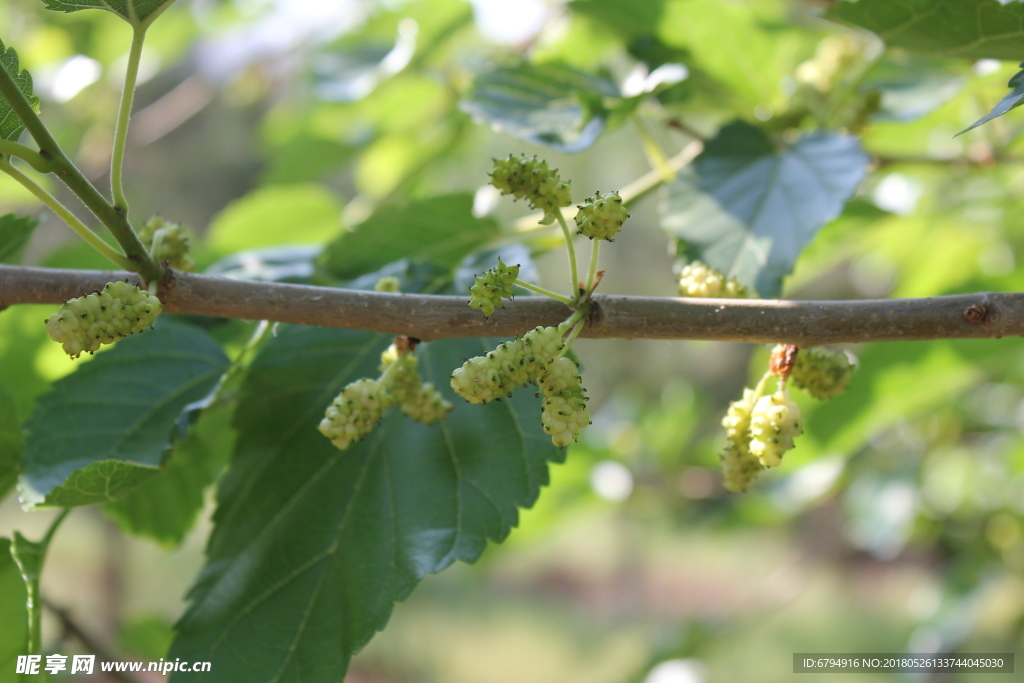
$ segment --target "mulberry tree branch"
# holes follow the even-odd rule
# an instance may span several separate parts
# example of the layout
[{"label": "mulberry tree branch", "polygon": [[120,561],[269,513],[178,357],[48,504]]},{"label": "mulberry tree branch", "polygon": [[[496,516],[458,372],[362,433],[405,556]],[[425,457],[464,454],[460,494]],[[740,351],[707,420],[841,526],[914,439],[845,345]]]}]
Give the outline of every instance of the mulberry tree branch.
[{"label": "mulberry tree branch", "polygon": [[[840,343],[1024,336],[1024,293],[980,293],[912,299],[820,301],[693,299],[595,295],[593,311],[580,336],[594,338],[686,339],[760,343],[785,343],[805,346]],[[518,297],[488,319],[468,305],[465,297],[389,293],[231,279],[173,271],[160,285],[159,294],[166,312],[355,329],[410,336],[425,340],[456,337],[503,337],[521,334],[538,325],[557,325],[565,319],[568,307],[547,297]],[[108,281],[127,278],[139,284],[137,275],[122,272],[48,269],[0,265],[0,309],[17,304],[56,304],[103,287]]]}]

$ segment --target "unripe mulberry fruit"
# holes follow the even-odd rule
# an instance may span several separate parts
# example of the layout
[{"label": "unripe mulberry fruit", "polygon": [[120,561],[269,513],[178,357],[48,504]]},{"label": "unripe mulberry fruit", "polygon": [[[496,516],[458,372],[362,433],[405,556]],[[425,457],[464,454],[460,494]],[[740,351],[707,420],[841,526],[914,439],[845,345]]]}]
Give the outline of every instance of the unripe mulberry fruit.
[{"label": "unripe mulberry fruit", "polygon": [[128,282],[116,281],[106,285],[102,291],[70,300],[60,306],[46,321],[47,334],[54,341],[61,343],[65,352],[73,358],[77,358],[84,352],[93,353],[103,344],[110,344],[128,335],[151,326],[162,309],[162,305],[156,297]]},{"label": "unripe mulberry fruit", "polygon": [[370,433],[383,416],[384,410],[394,402],[394,398],[385,391],[378,381],[364,378],[348,384],[325,411],[325,415],[318,427],[319,431],[339,449],[344,450],[352,443],[360,440]]},{"label": "unripe mulberry fruit", "polygon": [[379,279],[375,284],[375,291],[382,292],[396,293],[400,292],[400,281],[395,276],[386,276]]},{"label": "unripe mulberry fruit", "polygon": [[486,403],[500,398],[510,393],[515,387],[501,368],[485,356],[480,356],[468,360],[459,368],[454,371],[451,377],[451,386],[454,392],[471,403]]},{"label": "unripe mulberry fruit", "polygon": [[790,381],[817,399],[828,399],[844,392],[856,368],[849,360],[845,353],[820,347],[800,348],[790,374]]},{"label": "unripe mulberry fruit", "polygon": [[750,389],[744,389],[743,399],[731,403],[721,425],[725,428],[728,443],[720,455],[723,471],[724,485],[727,490],[734,492],[740,492],[747,489],[763,468],[759,459],[750,452],[750,432],[751,414],[756,402],[756,393]]},{"label": "unripe mulberry fruit", "polygon": [[620,230],[624,222],[629,216],[621,198],[617,192],[602,193],[598,192],[593,196],[587,198],[584,204],[578,206],[578,212],[575,218],[578,233],[592,239],[604,239],[610,241]]},{"label": "unripe mulberry fruit", "polygon": [[546,372],[539,382],[540,393],[546,397],[560,395],[566,392],[571,392],[581,387],[581,379],[576,363],[564,356],[560,356],[553,361],[547,366]]},{"label": "unripe mulberry fruit", "polygon": [[516,341],[519,343],[520,359],[525,368],[531,382],[537,382],[546,372],[546,367],[564,350],[565,346],[561,331],[556,327],[544,327],[538,326]]},{"label": "unripe mulberry fruit", "polygon": [[[418,371],[418,359],[410,352],[401,352],[393,343],[381,356],[381,370],[387,379],[386,384],[382,384],[386,391],[392,396],[402,412],[412,419],[427,424],[445,418],[453,407],[436,389],[433,384],[424,383]],[[395,363],[400,364],[389,373],[388,369]]]},{"label": "unripe mulberry fruit", "polygon": [[453,408],[452,404],[444,399],[442,395],[436,389],[432,383],[424,383],[415,392],[406,395],[399,403],[400,410],[411,419],[424,424],[430,424],[436,421],[444,419]]},{"label": "unripe mulberry fruit", "polygon": [[530,158],[520,155],[510,155],[504,159],[495,159],[493,169],[490,175],[492,185],[504,194],[511,194],[517,199],[526,199],[533,208],[544,211],[545,215],[544,223],[552,222],[556,213],[562,208],[571,205],[570,183],[559,178],[557,171],[548,168],[547,163],[535,156]]},{"label": "unripe mulberry fruit", "polygon": [[553,444],[558,447],[565,446],[575,441],[581,431],[591,423],[584,398],[574,396],[568,397],[559,395],[545,398],[542,405],[542,426],[545,432],[551,436]]},{"label": "unripe mulberry fruit", "polygon": [[514,389],[530,383],[538,383],[548,371],[548,367],[565,347],[561,331],[556,327],[538,327],[516,340],[503,342],[495,349],[482,356],[469,359],[459,368],[454,371],[451,377],[451,386],[455,393],[471,403],[486,403],[511,394]]},{"label": "unripe mulberry fruit", "polygon": [[189,240],[187,235],[180,224],[164,220],[158,216],[153,216],[138,230],[139,239],[157,261],[168,263],[171,268],[184,271],[192,271],[196,265],[189,255]]},{"label": "unripe mulberry fruit", "polygon": [[542,406],[542,425],[546,433],[551,434],[554,445],[561,447],[575,441],[582,429],[590,424],[585,395],[577,365],[570,359],[560,355],[547,365],[546,372],[539,381],[540,395],[545,397]]},{"label": "unripe mulberry fruit", "polygon": [[767,467],[774,467],[780,464],[782,455],[793,447],[793,440],[803,432],[799,407],[791,399],[784,384],[774,394],[761,397],[755,405],[751,413],[750,424],[750,452],[760,460],[761,464]]},{"label": "unripe mulberry fruit", "polygon": [[476,277],[474,285],[470,288],[471,296],[468,306],[479,309],[488,317],[492,315],[495,309],[503,307],[502,298],[513,298],[513,285],[519,274],[520,269],[519,265],[506,266],[499,258],[497,266],[481,275]]},{"label": "unripe mulberry fruit", "polygon": [[685,297],[706,298],[750,298],[753,292],[733,278],[728,277],[700,261],[695,261],[683,267],[680,273],[679,287],[680,295]]}]

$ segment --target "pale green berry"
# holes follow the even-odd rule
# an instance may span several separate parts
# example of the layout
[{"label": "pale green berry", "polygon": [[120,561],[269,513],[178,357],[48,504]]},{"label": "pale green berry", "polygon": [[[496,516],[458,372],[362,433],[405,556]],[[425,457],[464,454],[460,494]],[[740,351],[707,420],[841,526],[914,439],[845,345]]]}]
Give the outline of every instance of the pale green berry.
[{"label": "pale green berry", "polygon": [[618,192],[602,193],[598,192],[593,196],[587,198],[584,204],[578,206],[578,212],[575,218],[578,233],[592,239],[604,239],[610,241],[619,231],[629,215]]},{"label": "pale green berry", "polygon": [[196,265],[189,255],[189,239],[180,224],[164,220],[158,216],[153,216],[137,230],[141,242],[157,261],[166,262],[174,269],[185,271],[192,271]]},{"label": "pale green berry", "polygon": [[737,492],[746,490],[763,468],[759,460],[750,450],[750,432],[751,414],[757,399],[755,392],[750,389],[744,389],[743,399],[731,403],[722,423],[726,431],[727,445],[720,455],[723,471],[724,485],[727,490]]},{"label": "pale green berry", "polygon": [[537,382],[546,372],[547,366],[562,352],[565,347],[561,331],[556,327],[538,327],[525,334],[519,341],[520,357],[530,381]]},{"label": "pale green berry", "polygon": [[563,447],[575,441],[582,430],[591,423],[585,401],[581,398],[573,396],[567,397],[558,395],[545,398],[542,405],[542,426],[545,432],[552,437],[552,443],[558,447]]},{"label": "pale green berry", "polygon": [[546,397],[559,395],[577,388],[581,386],[581,378],[576,364],[569,358],[562,356],[555,359],[547,366],[545,375],[540,380],[538,384],[541,394]]},{"label": "pale green berry", "polygon": [[476,277],[474,285],[470,288],[471,296],[469,307],[480,309],[488,318],[492,315],[495,309],[503,307],[502,298],[513,298],[513,285],[519,274],[520,265],[507,266],[498,258],[498,266]]},{"label": "pale green berry", "polygon": [[750,424],[750,452],[766,467],[774,467],[780,464],[782,455],[793,447],[793,440],[803,432],[799,407],[791,399],[784,384],[774,394],[761,397],[755,405],[751,413]]},{"label": "pale green berry", "polygon": [[335,447],[344,451],[352,443],[360,440],[370,433],[383,416],[384,411],[395,399],[382,388],[378,381],[364,378],[348,384],[327,408],[318,428],[321,433],[330,440]]},{"label": "pale green berry", "polygon": [[453,408],[452,404],[444,399],[432,383],[424,383],[415,392],[407,396],[398,404],[402,412],[412,419],[425,424],[429,424],[445,418]]},{"label": "pale green berry", "polygon": [[511,194],[517,199],[526,199],[532,207],[545,212],[545,223],[551,222],[558,210],[571,204],[570,184],[566,181],[562,181],[555,170],[549,169],[546,162],[535,157],[529,158],[522,155],[509,155],[506,159],[494,159],[494,166],[490,176],[492,185],[504,194]]},{"label": "pale green berry", "polygon": [[400,282],[398,278],[391,276],[385,276],[378,280],[375,285],[375,291],[382,292],[396,293],[400,292]]},{"label": "pale green berry", "polygon": [[695,261],[683,267],[680,273],[679,286],[680,295],[685,297],[706,298],[748,298],[752,296],[752,291],[733,278],[728,277],[700,261]]},{"label": "pale green berry", "polygon": [[455,393],[471,403],[485,403],[498,399],[511,392],[514,387],[497,365],[485,356],[468,359],[464,365],[453,372],[451,379],[451,386]]},{"label": "pale green berry", "polygon": [[[385,390],[392,396],[402,412],[412,419],[427,424],[445,418],[453,407],[430,383],[424,384],[418,370],[418,358],[409,351],[399,351],[394,343],[381,356],[381,371],[387,379]],[[395,362],[399,364],[392,372],[387,371]]]},{"label": "pale green berry", "polygon": [[84,352],[93,353],[104,344],[110,344],[126,336],[151,326],[162,309],[162,305],[156,297],[123,280],[106,284],[103,290],[65,302],[46,321],[47,333],[52,340],[62,344],[64,350],[71,358],[77,358]]},{"label": "pale green berry", "polygon": [[799,349],[789,377],[793,384],[818,399],[828,399],[844,392],[856,368],[849,360],[844,352],[818,347]]}]

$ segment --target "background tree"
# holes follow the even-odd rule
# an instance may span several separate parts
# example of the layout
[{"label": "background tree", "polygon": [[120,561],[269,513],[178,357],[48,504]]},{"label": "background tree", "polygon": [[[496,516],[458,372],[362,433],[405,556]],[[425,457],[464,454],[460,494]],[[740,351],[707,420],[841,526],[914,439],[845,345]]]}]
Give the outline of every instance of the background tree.
[{"label": "background tree", "polygon": [[[563,3],[483,1],[194,2],[11,0],[0,7],[0,207],[0,415],[0,473],[10,560],[0,559],[0,680],[13,678],[16,655],[29,651],[213,661],[210,674],[172,673],[172,680],[370,681],[597,681],[790,680],[793,651],[1011,652],[1020,641],[1024,613],[1021,479],[1020,246],[1019,118],[1023,4],[1014,0],[809,2],[774,0],[579,0]],[[594,425],[567,449],[556,449],[539,427],[540,401],[521,390],[504,403],[466,405],[447,388],[451,371],[508,337],[567,318],[567,306],[520,291],[490,318],[465,305],[475,276],[502,262],[520,264],[519,280],[567,295],[562,229],[485,185],[493,158],[536,153],[571,183],[573,202],[617,188],[632,217],[602,254],[596,313],[575,342]],[[794,389],[805,430],[781,464],[741,495],[726,492],[719,467],[725,409],[766,370],[763,346],[665,339],[848,344],[860,367],[843,395],[820,402]],[[380,376],[379,359],[397,333],[422,337],[417,370],[456,406],[443,422],[420,426],[393,409],[366,439],[340,452],[315,429],[331,399],[352,381]],[[111,261],[163,301],[156,328],[73,362],[42,325],[60,303],[110,282]],[[773,301],[670,301],[685,265],[696,258]],[[189,226],[194,276],[176,251],[176,222]],[[406,295],[372,292],[388,276]]]}]

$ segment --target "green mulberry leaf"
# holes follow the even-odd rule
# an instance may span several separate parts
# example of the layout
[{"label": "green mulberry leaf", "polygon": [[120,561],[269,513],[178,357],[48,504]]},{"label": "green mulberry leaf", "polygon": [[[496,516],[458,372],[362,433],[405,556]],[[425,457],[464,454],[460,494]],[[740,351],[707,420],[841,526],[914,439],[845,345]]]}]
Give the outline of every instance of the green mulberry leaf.
[{"label": "green mulberry leaf", "polygon": [[53,384],[52,390],[40,398],[27,424],[20,485],[23,506],[52,505],[66,507],[114,501],[147,480],[157,476],[176,435],[176,420],[188,404],[206,396],[229,364],[219,346],[202,331],[186,325],[166,324],[122,340],[112,349],[81,365],[77,371]]},{"label": "green mulberry leaf", "polygon": [[[1016,73],[1007,84],[1012,91],[996,104],[989,113],[956,135],[960,135],[1004,114],[1013,109],[1024,104],[1024,70]],[[1024,61],[1019,65],[1024,67]]]},{"label": "green mulberry leaf", "polygon": [[496,344],[493,340],[447,340],[428,343],[417,350],[424,379],[434,383],[456,407],[445,420],[430,426],[414,423],[394,408],[367,438],[340,452],[315,429],[328,404],[343,386],[361,377],[377,377],[380,354],[392,340],[384,334],[283,325],[253,363],[242,390],[234,423],[239,435],[231,465],[222,480],[206,566],[189,595],[190,607],[176,626],[177,636],[168,658],[212,661],[212,674],[174,673],[171,681],[217,680],[334,683],[343,679],[350,658],[387,622],[396,601],[404,600],[426,574],[440,571],[455,561],[475,562],[489,542],[501,542],[518,522],[518,509],[531,506],[548,480],[548,464],[564,457],[540,428],[538,401],[524,390],[505,401],[474,407],[457,398],[448,385],[452,369]]},{"label": "green mulberry leaf", "polygon": [[20,217],[15,214],[0,215],[0,263],[19,265],[33,233],[39,222],[35,217],[29,216]]},{"label": "green mulberry leaf", "polygon": [[86,9],[99,9],[108,11],[119,16],[134,26],[147,26],[159,16],[175,0],[42,0],[48,10],[68,13]]},{"label": "green mulberry leaf", "polygon": [[889,45],[932,56],[974,59],[988,58],[1006,60],[1019,60],[1024,53],[1024,3],[1001,0],[861,0],[855,1],[843,0],[826,13],[826,17],[865,28],[877,34]]},{"label": "green mulberry leaf", "polygon": [[620,102],[622,96],[615,85],[606,78],[581,72],[571,68],[554,64],[534,65],[525,62],[511,67],[500,67],[477,75],[470,90],[459,105],[463,111],[497,131],[515,138],[568,153],[580,152],[592,145],[604,131],[608,123],[611,108]]},{"label": "green mulberry leaf", "polygon": [[[10,74],[20,90],[27,98],[35,111],[39,112],[39,100],[33,93],[32,78],[28,71],[20,70],[18,56],[14,48],[7,48],[0,40],[0,66]],[[14,111],[9,101],[4,97],[0,95],[0,139],[12,141],[17,141],[26,126]]]},{"label": "green mulberry leaf", "polygon": [[661,227],[679,242],[678,247],[691,259],[697,259],[752,288],[765,297],[778,297],[784,276],[791,271],[799,255],[824,224],[838,216],[866,173],[869,160],[856,137],[828,132],[818,132],[803,136],[791,145],[777,146],[759,129],[741,121],[724,126],[688,170],[668,187]]}]

